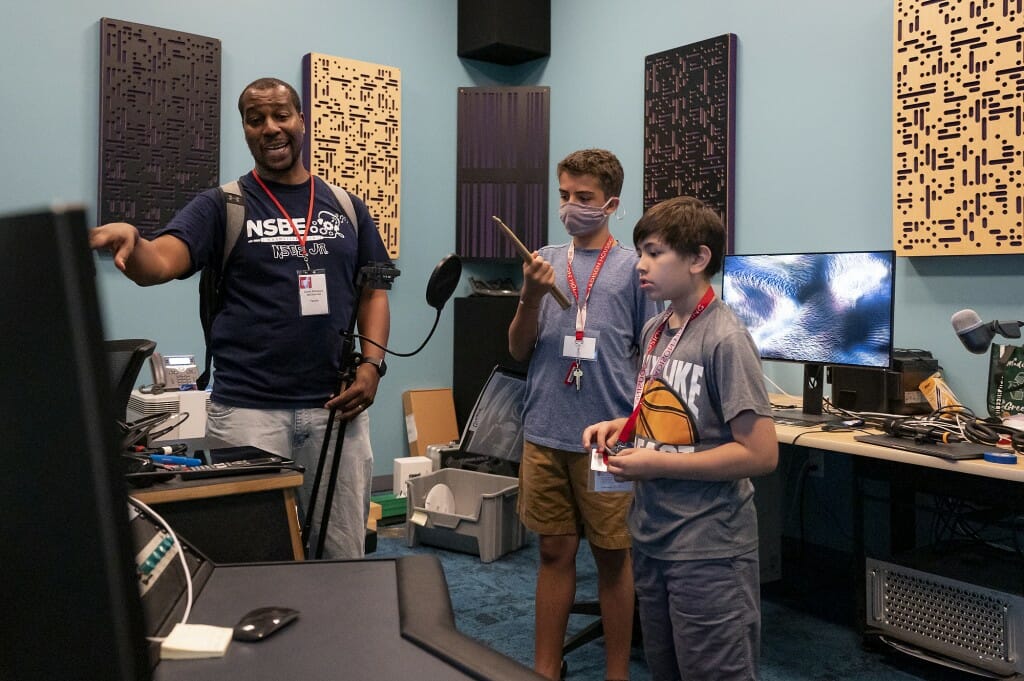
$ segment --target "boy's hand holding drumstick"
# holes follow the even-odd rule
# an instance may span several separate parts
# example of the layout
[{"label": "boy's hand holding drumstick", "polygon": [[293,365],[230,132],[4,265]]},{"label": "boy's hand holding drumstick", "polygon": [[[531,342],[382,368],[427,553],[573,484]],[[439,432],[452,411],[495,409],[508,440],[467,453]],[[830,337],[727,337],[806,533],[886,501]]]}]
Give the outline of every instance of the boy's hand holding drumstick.
[{"label": "boy's hand holding drumstick", "polygon": [[[513,244],[516,250],[526,264],[529,265],[534,263],[534,256],[518,238],[512,230],[498,217],[492,215],[492,219],[498,224],[502,231]],[[558,303],[562,309],[568,309],[571,305],[569,300],[553,281],[549,285],[548,292]]]}]

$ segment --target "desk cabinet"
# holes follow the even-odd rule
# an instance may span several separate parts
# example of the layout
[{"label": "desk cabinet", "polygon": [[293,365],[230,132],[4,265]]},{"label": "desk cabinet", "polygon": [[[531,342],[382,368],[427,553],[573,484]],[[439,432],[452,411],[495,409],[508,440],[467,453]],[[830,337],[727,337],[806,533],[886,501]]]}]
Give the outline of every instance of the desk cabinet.
[{"label": "desk cabinet", "polygon": [[183,539],[213,562],[217,564],[301,560],[303,555],[294,489],[302,484],[303,475],[292,470],[262,475],[251,475],[158,483],[149,488],[133,491],[131,496],[147,504],[160,514]]}]

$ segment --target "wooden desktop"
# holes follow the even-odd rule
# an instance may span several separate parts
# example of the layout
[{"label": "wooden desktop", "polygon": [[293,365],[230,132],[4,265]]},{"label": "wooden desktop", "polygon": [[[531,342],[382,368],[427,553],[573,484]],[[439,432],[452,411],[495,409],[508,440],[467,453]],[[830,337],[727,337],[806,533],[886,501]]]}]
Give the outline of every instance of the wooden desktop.
[{"label": "wooden desktop", "polygon": [[988,462],[981,459],[950,461],[937,457],[856,441],[853,436],[868,433],[882,433],[877,430],[821,431],[820,426],[801,427],[776,423],[776,433],[778,441],[782,446],[792,444],[850,455],[970,475],[1016,482],[1024,482],[1024,464],[1009,465]]}]

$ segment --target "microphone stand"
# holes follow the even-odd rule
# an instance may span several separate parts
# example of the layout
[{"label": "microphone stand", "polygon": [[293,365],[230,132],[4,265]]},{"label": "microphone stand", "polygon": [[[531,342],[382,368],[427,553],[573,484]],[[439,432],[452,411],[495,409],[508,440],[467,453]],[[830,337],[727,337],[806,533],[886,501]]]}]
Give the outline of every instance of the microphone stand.
[{"label": "microphone stand", "polygon": [[[354,381],[356,369],[362,361],[362,354],[354,350],[355,328],[364,287],[369,283],[371,288],[389,290],[392,282],[401,272],[389,263],[371,263],[361,268],[357,277],[355,295],[355,300],[347,331],[342,333],[342,342],[339,372],[339,395]],[[339,422],[333,453],[331,471],[318,530],[315,558],[322,559],[337,482],[337,477],[348,421]],[[317,499],[324,471],[329,446],[336,417],[337,407],[332,407],[329,412],[326,428],[302,531],[305,557],[310,559],[310,538]]]}]

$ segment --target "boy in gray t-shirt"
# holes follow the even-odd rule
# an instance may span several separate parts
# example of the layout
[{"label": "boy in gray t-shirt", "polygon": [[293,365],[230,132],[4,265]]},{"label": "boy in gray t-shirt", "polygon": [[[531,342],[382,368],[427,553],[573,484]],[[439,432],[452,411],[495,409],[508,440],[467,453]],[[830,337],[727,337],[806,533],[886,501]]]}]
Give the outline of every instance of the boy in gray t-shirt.
[{"label": "boy in gray t-shirt", "polygon": [[647,661],[654,679],[702,678],[757,679],[759,659],[760,617],[757,523],[750,478],[770,473],[777,466],[778,446],[757,350],[745,327],[725,304],[716,300],[709,280],[721,267],[725,235],[720,218],[695,198],[679,197],[655,205],[637,222],[633,237],[640,256],[638,267],[641,287],[652,300],[671,301],[669,310],[648,322],[643,332],[643,364],[635,385],[633,415],[592,425],[584,431],[583,443],[611,448],[621,441],[629,447],[608,458],[608,470],[618,478],[637,481],[628,524],[633,537],[633,567]]}]

